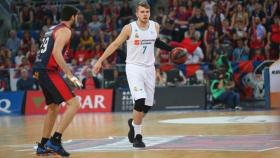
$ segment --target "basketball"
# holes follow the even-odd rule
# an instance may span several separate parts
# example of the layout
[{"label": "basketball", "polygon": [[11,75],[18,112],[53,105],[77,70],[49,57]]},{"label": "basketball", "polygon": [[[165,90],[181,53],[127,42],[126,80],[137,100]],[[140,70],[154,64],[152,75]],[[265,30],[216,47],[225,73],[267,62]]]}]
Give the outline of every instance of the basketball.
[{"label": "basketball", "polygon": [[174,48],[171,52],[171,61],[176,64],[184,64],[186,62],[187,58],[187,53],[185,49],[178,47]]}]

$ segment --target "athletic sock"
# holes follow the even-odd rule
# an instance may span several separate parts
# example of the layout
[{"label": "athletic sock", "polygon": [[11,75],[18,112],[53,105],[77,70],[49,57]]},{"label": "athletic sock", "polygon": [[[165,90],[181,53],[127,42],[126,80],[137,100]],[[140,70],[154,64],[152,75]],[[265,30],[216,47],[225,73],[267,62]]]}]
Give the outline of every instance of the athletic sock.
[{"label": "athletic sock", "polygon": [[137,134],[141,134],[141,131],[142,125],[136,125],[133,120],[132,124],[134,128],[134,138]]}]

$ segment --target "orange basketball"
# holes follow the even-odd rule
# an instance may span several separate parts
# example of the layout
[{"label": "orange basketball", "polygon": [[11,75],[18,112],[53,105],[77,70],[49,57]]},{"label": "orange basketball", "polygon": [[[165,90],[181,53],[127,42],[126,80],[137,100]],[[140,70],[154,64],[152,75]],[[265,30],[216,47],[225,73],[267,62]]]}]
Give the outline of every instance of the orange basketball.
[{"label": "orange basketball", "polygon": [[187,53],[185,49],[178,47],[174,48],[171,52],[171,61],[176,64],[184,64],[186,62],[187,58]]}]

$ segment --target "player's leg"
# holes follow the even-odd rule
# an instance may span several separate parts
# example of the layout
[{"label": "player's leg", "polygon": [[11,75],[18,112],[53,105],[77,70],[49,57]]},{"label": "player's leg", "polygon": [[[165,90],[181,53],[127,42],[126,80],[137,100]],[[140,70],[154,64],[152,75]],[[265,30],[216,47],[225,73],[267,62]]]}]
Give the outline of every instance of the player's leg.
[{"label": "player's leg", "polygon": [[40,85],[45,98],[45,101],[48,106],[48,111],[46,116],[45,117],[43,128],[41,141],[38,145],[36,150],[36,154],[39,155],[46,155],[50,153],[50,151],[45,148],[45,145],[49,139],[50,138],[53,127],[59,111],[59,107],[58,105],[53,103],[54,101],[52,97],[52,95],[47,87],[49,87],[48,77],[47,79],[46,77],[46,73],[42,72],[35,72],[40,75],[37,76],[38,82]]},{"label": "player's leg", "polygon": [[67,85],[63,78],[57,73],[48,73],[48,76],[51,81],[50,87],[52,90],[52,95],[55,104],[61,104],[65,100],[68,105],[67,109],[65,112],[60,123],[59,124],[57,129],[53,135],[50,139],[46,144],[46,147],[56,153],[62,156],[66,157],[70,155],[63,147],[61,141],[62,135],[64,131],[68,126],[72,120],[74,116],[79,109],[80,108],[80,104],[78,100],[72,92],[71,88]]},{"label": "player's leg", "polygon": [[68,105],[66,110],[63,115],[61,122],[59,124],[57,131],[59,133],[63,133],[65,130],[69,125],[72,121],[75,115],[78,111],[80,108],[80,103],[77,97],[75,97],[67,101],[67,103]]},{"label": "player's leg", "polygon": [[133,118],[128,120],[129,129],[128,136],[129,141],[132,143],[134,142],[134,138],[135,138],[137,134],[141,135],[141,128],[142,120],[144,116],[143,110],[142,109],[145,103],[146,93],[144,87],[144,81],[145,69],[142,67],[137,66],[128,64],[127,66],[126,64],[126,72],[129,86],[132,97],[134,99],[134,103]]},{"label": "player's leg", "polygon": [[146,115],[152,106],[153,104],[154,99],[155,83],[155,75],[156,77],[155,67],[151,67],[148,69],[146,69],[145,73],[146,73],[144,81],[144,87],[146,94],[146,99],[140,99],[140,103],[138,99],[138,103],[135,103],[133,119],[134,119],[133,124],[135,133],[135,137],[133,142],[133,146],[136,147],[145,147],[145,145],[142,139],[141,128],[144,116]]}]

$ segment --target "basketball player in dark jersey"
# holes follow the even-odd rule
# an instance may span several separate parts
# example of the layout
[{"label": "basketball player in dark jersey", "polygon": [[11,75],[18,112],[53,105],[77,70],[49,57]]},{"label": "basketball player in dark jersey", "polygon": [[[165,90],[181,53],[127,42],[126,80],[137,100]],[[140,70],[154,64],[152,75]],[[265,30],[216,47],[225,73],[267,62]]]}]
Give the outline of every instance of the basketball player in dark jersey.
[{"label": "basketball player in dark jersey", "polygon": [[[38,147],[36,153],[38,155],[45,155],[54,152],[64,157],[68,157],[70,154],[65,151],[61,143],[61,138],[64,131],[68,126],[76,113],[80,109],[80,104],[78,100],[70,87],[66,83],[60,74],[60,70],[62,70],[70,81],[72,82],[75,87],[81,88],[82,84],[77,77],[73,76],[72,72],[68,67],[63,57],[69,46],[71,35],[71,26],[75,24],[76,18],[77,20],[78,9],[70,6],[66,6],[62,8],[61,19],[61,23],[55,26],[50,27],[48,31],[45,34],[33,67],[33,76],[39,83],[42,89],[43,93],[45,97],[45,101],[48,106],[48,111],[44,123],[42,138],[40,143],[38,143]],[[55,132],[51,138],[51,133],[59,111],[59,106],[62,102],[66,102],[68,106]]]}]

